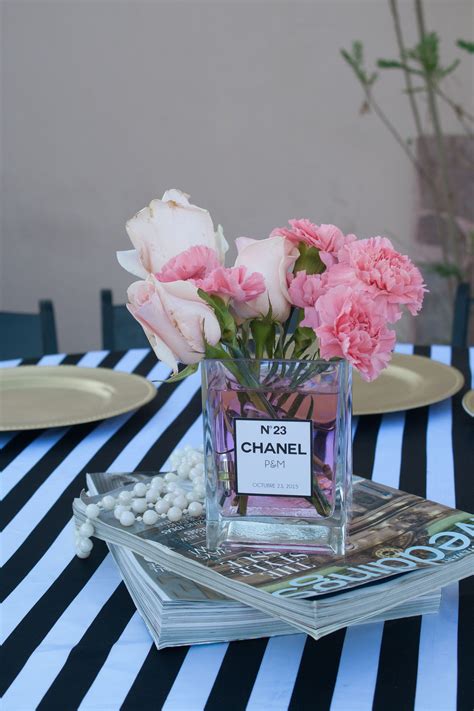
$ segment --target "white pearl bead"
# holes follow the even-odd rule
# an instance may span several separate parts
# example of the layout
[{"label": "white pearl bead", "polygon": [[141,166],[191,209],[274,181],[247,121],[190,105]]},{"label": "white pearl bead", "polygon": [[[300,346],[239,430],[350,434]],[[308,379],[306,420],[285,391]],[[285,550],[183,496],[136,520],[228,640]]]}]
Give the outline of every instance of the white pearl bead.
[{"label": "white pearl bead", "polygon": [[124,511],[121,515],[119,521],[120,519],[120,524],[124,526],[132,526],[135,521],[135,515],[130,511]]},{"label": "white pearl bead", "polygon": [[174,498],[174,494],[172,493],[167,493],[163,498],[163,500],[169,502],[170,504],[173,502]]},{"label": "white pearl bead", "polygon": [[159,500],[155,505],[155,511],[159,514],[166,514],[170,507],[170,503],[169,502],[164,500]]},{"label": "white pearl bead", "polygon": [[196,517],[201,515],[203,511],[203,507],[202,504],[196,501],[192,501],[194,502],[189,503],[188,510],[188,514],[193,517]]},{"label": "white pearl bead", "polygon": [[196,492],[191,491],[186,494],[186,498],[188,502],[198,501],[199,497],[194,493]]},{"label": "white pearl bead", "polygon": [[105,495],[107,496],[104,496],[101,502],[105,510],[111,510],[114,508],[116,501],[114,497],[109,495]]},{"label": "white pearl bead", "polygon": [[138,499],[134,499],[132,502],[132,511],[136,513],[144,513],[146,510],[148,505],[145,499],[144,498],[140,498]]},{"label": "white pearl bead", "polygon": [[179,521],[182,517],[182,512],[180,508],[176,506],[172,506],[167,512],[167,516],[170,521],[175,522]]},{"label": "white pearl bead", "polygon": [[114,512],[114,517],[119,520],[121,516],[124,512],[129,510],[127,506],[123,505],[119,505],[115,507]]},{"label": "white pearl bead", "polygon": [[124,504],[128,503],[132,500],[133,496],[132,492],[127,490],[123,490],[125,491],[120,492],[118,497],[120,502]]},{"label": "white pearl bead", "polygon": [[167,472],[169,473],[165,474],[165,480],[168,482],[176,481],[177,477],[178,478],[176,474],[172,472]]},{"label": "white pearl bead", "polygon": [[165,483],[163,477],[156,476],[158,477],[153,477],[151,484],[152,488],[156,488],[158,489],[163,488],[163,487]]},{"label": "white pearl bead", "polygon": [[94,528],[92,524],[88,521],[87,521],[81,525],[79,529],[79,532],[82,537],[89,538],[94,534]]},{"label": "white pearl bead", "polygon": [[85,513],[87,518],[92,519],[96,519],[99,517],[100,511],[99,507],[95,504],[90,504],[86,506],[86,508]]},{"label": "white pearl bead", "polygon": [[178,477],[183,478],[187,478],[188,474],[188,468],[187,466],[183,464],[179,464],[177,468],[177,471]]},{"label": "white pearl bead", "polygon": [[175,482],[171,482],[167,484],[165,488],[166,492],[172,492],[176,489],[177,485]]},{"label": "white pearl bead", "polygon": [[134,486],[133,491],[134,495],[138,497],[143,497],[146,495],[147,489],[145,484],[140,482]]},{"label": "white pearl bead", "polygon": [[147,525],[154,525],[158,520],[158,515],[154,510],[150,509],[143,514],[143,523]]},{"label": "white pearl bead", "polygon": [[90,555],[90,551],[86,552],[84,552],[80,551],[78,547],[76,545],[76,556],[81,559],[85,559],[89,557]]},{"label": "white pearl bead", "polygon": [[157,500],[159,497],[159,492],[155,489],[150,489],[146,494],[146,501],[154,504]]},{"label": "white pearl bead", "polygon": [[93,547],[93,542],[88,538],[82,538],[78,541],[77,546],[77,550],[81,552],[82,553],[89,554],[91,551]]},{"label": "white pearl bead", "polygon": [[182,494],[178,496],[173,500],[173,505],[174,507],[178,507],[181,509],[185,509],[188,504],[186,497]]},{"label": "white pearl bead", "polygon": [[199,498],[203,498],[204,497],[205,491],[203,487],[201,486],[195,486],[193,490],[194,492]]},{"label": "white pearl bead", "polygon": [[204,466],[202,461],[201,461],[195,465],[194,469],[200,474],[202,474],[204,471]]}]

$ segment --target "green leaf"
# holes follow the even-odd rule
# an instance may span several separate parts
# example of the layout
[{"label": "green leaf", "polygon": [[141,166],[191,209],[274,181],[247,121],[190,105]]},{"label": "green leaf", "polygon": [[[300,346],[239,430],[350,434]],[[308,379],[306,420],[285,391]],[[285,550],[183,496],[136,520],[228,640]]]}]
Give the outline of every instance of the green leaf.
[{"label": "green leaf", "polygon": [[377,62],[377,66],[382,69],[401,69],[411,74],[421,75],[422,72],[411,67],[407,64],[396,60],[380,59]]},{"label": "green leaf", "polygon": [[236,326],[235,321],[225,301],[216,295],[210,295],[201,289],[198,289],[198,294],[202,300],[206,302],[213,310],[220,325],[223,340],[228,341],[234,341],[236,334]]},{"label": "green leaf", "polygon": [[269,314],[265,317],[254,319],[250,322],[250,328],[255,344],[255,358],[260,359],[264,356],[265,350],[270,356],[269,351],[273,351],[275,340],[275,331],[276,327],[274,322]]},{"label": "green leaf", "polygon": [[408,66],[396,60],[382,59],[378,59],[377,62],[377,66],[380,68],[389,69],[391,68],[404,69]]},{"label": "green leaf", "polygon": [[474,42],[466,40],[458,39],[456,43],[456,44],[459,48],[463,49],[471,54],[474,53]]},{"label": "green leaf", "polygon": [[353,42],[353,55],[357,63],[362,64],[363,62],[363,43],[359,40],[357,40]]},{"label": "green leaf", "polygon": [[432,32],[424,35],[421,41],[416,45],[414,49],[407,51],[408,56],[420,64],[427,75],[431,75],[437,72],[439,60],[439,38],[436,32]]},{"label": "green leaf", "polygon": [[308,327],[298,326],[295,330],[293,336],[295,343],[294,355],[298,357],[314,343],[316,339],[316,335],[313,329]]},{"label": "green leaf", "polygon": [[445,68],[440,68],[437,73],[438,78],[443,78],[445,77],[454,71],[460,63],[460,59],[456,59],[449,65]]},{"label": "green leaf", "polygon": [[182,370],[163,381],[159,380],[152,382],[158,382],[166,384],[176,383],[197,372],[199,365],[198,363],[188,365]]},{"label": "green leaf", "polygon": [[219,345],[214,346],[205,341],[205,357],[209,359],[230,359],[231,357],[227,351],[223,347]]},{"label": "green leaf", "polygon": [[371,86],[375,81],[377,77],[376,72],[369,76],[364,68],[363,57],[363,44],[359,41],[354,41],[352,47],[352,53],[347,50],[343,49],[340,50],[341,55],[344,59],[351,67],[356,75],[361,84],[365,87]]},{"label": "green leaf", "polygon": [[319,250],[315,247],[309,246],[302,242],[300,242],[298,246],[299,252],[299,256],[294,267],[294,272],[305,270],[307,275],[320,274],[325,271],[326,268],[320,257]]}]

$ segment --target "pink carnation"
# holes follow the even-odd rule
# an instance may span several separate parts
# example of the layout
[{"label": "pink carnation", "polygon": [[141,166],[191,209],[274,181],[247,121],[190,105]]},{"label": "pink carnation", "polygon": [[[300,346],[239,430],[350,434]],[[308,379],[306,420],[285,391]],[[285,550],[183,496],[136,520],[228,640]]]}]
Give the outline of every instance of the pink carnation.
[{"label": "pink carnation", "polygon": [[385,313],[371,296],[363,291],[354,290],[351,286],[340,285],[335,287],[319,298],[314,308],[307,311],[313,311],[314,319],[309,317],[310,324],[303,321],[303,325],[313,325],[319,341],[321,357],[325,359],[338,358],[345,358],[359,371],[365,380],[372,381],[389,362],[395,341],[395,332],[387,329]]},{"label": "pink carnation", "polygon": [[394,322],[401,317],[401,306],[405,305],[413,316],[420,310],[426,289],[420,271],[416,268],[408,257],[397,252],[389,239],[378,236],[368,239],[360,240],[345,245],[338,254],[339,264],[334,265],[328,273],[328,283],[330,287],[339,284],[351,284],[355,289],[359,285],[385,307],[386,317],[390,322]]},{"label": "pink carnation", "polygon": [[169,260],[156,275],[157,280],[161,282],[171,282],[183,280],[184,281],[202,279],[208,275],[213,270],[220,267],[220,262],[216,251],[209,247],[201,245],[191,247]]},{"label": "pink carnation", "polygon": [[247,276],[247,270],[245,266],[241,266],[232,268],[226,268],[219,266],[210,273],[203,279],[197,280],[195,285],[210,294],[214,294],[223,298],[230,297],[236,302],[246,302],[255,298],[264,293],[266,289],[265,282],[263,275],[258,272],[254,272]]},{"label": "pink carnation", "polygon": [[322,275],[307,275],[305,269],[289,277],[289,286],[288,291],[291,303],[295,306],[302,308],[313,307],[317,300],[326,291],[326,284],[325,273]]},{"label": "pink carnation", "polygon": [[293,219],[289,221],[291,229],[285,228],[277,228],[272,231],[271,236],[280,235],[285,237],[295,243],[303,242],[309,246],[316,247],[320,252],[321,259],[328,268],[337,262],[337,255],[344,246],[356,240],[356,236],[352,234],[346,235],[335,225],[327,224],[316,225],[307,219]]}]

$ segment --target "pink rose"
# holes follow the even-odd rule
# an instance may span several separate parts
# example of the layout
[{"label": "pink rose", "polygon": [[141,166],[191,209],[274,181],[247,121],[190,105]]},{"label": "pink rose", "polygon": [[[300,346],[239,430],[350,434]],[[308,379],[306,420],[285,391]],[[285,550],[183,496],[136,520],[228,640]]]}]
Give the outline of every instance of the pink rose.
[{"label": "pink rose", "polygon": [[352,234],[344,235],[342,231],[334,225],[326,224],[317,225],[311,222],[307,219],[294,219],[289,220],[290,228],[277,228],[272,231],[271,236],[281,235],[295,243],[302,242],[309,246],[317,248],[320,253],[320,257],[325,266],[329,267],[337,262],[337,255],[344,245],[352,242],[356,240],[356,236]]},{"label": "pink rose", "polygon": [[335,287],[319,298],[314,308],[307,311],[313,312],[301,324],[313,326],[319,341],[321,357],[328,360],[337,357],[347,359],[360,373],[363,378],[368,381],[375,379],[383,368],[387,367],[395,342],[395,332],[387,329],[385,312],[370,295],[362,291],[355,290],[350,286],[342,285]]},{"label": "pink rose", "polygon": [[212,271],[203,278],[195,281],[196,286],[209,294],[216,295],[227,301],[231,298],[235,303],[247,302],[254,299],[265,292],[266,289],[264,277],[258,271],[247,275],[247,268],[243,266],[231,268],[226,268],[219,266]]},{"label": "pink rose", "polygon": [[272,315],[276,321],[283,322],[289,317],[290,305],[287,286],[287,278],[298,256],[298,250],[291,242],[278,235],[261,240],[256,240],[240,236],[236,241],[238,255],[235,263],[236,267],[245,266],[250,273],[258,272],[264,276],[266,290],[255,298],[247,302],[235,304],[235,310],[238,316],[243,319],[252,318],[267,314],[271,303]]},{"label": "pink rose", "polygon": [[407,256],[402,255],[395,250],[389,239],[378,236],[373,238],[361,240],[345,245],[339,253],[339,263],[330,269],[328,273],[328,283],[330,287],[339,284],[351,284],[355,289],[359,284],[376,300],[385,307],[386,317],[390,322],[396,322],[401,316],[401,306],[405,305],[413,316],[420,310],[426,289],[420,272]]},{"label": "pink rose", "polygon": [[144,278],[150,273],[158,273],[170,259],[193,246],[200,245],[212,248],[218,255],[222,263],[227,246],[220,226],[215,233],[212,220],[207,210],[190,204],[188,195],[176,189],[165,191],[162,200],[152,200],[149,206],[142,209],[127,222],[126,229],[135,249],[118,252],[117,257],[119,262],[126,270],[139,277]]},{"label": "pink rose", "polygon": [[204,345],[203,334],[209,344],[216,345],[221,337],[220,327],[212,309],[199,298],[196,287],[190,282],[180,281],[165,283],[158,282],[152,274],[147,280],[133,283],[128,290],[128,309],[142,326],[157,357],[177,372],[178,363],[191,364],[200,361],[204,354]]}]

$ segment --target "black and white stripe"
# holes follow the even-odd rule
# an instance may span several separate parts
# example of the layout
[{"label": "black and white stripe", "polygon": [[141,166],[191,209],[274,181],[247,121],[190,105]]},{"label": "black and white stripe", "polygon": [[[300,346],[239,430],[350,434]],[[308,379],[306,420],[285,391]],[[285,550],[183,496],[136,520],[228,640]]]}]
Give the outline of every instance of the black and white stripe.
[{"label": "black and white stripe", "polygon": [[[139,411],[88,426],[0,435],[3,587],[2,636],[4,651],[1,679],[4,709],[163,709],[174,711],[250,709],[360,711],[372,709],[415,709],[419,711],[471,711],[473,703],[472,674],[474,649],[472,640],[474,595],[472,579],[444,590],[440,615],[365,625],[336,633],[316,642],[300,634],[287,637],[156,651],[104,545],[97,543],[90,558],[82,562],[73,555],[70,501],[83,488],[85,471],[127,471],[164,468],[174,447],[201,442],[199,375],[173,385],[160,385],[157,397]],[[405,413],[358,418],[354,439],[354,472],[466,510],[474,510],[472,471],[474,459],[474,424],[461,408],[462,393],[473,384],[474,349],[456,351],[442,345],[416,351],[460,368],[466,379],[465,389],[450,401]],[[159,381],[169,372],[144,348],[121,353],[93,352],[80,356],[46,356],[39,364],[74,363],[91,367],[101,366],[138,373]],[[17,368],[19,360],[0,365]],[[409,345],[399,350],[414,352]]]}]

